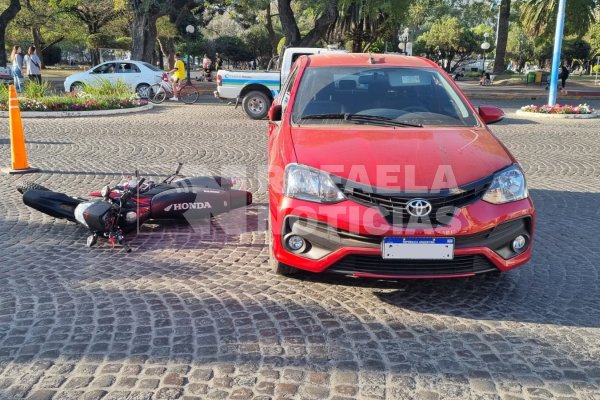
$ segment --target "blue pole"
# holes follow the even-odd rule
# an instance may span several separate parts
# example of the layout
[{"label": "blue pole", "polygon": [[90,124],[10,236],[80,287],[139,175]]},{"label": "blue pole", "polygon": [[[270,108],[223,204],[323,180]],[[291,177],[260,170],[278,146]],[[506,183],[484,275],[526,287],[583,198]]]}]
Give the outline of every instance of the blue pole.
[{"label": "blue pole", "polygon": [[560,60],[565,14],[565,6],[566,0],[559,0],[558,12],[553,55],[550,86],[549,89],[549,96],[548,105],[552,106],[556,105],[557,90],[558,82],[558,72],[560,65]]}]

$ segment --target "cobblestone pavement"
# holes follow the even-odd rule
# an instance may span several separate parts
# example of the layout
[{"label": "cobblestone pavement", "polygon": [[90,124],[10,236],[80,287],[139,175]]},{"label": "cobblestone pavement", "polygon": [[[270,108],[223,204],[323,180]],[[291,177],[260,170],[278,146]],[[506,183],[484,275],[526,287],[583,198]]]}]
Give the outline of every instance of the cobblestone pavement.
[{"label": "cobblestone pavement", "polygon": [[[600,304],[598,223],[600,219],[600,132],[597,120],[531,120],[513,115],[492,128],[523,163],[539,215],[533,262],[500,277],[408,282],[378,282],[323,277],[281,278],[268,271],[264,224],[265,180],[255,173],[265,164],[266,122],[246,119],[241,110],[217,104],[182,105],[168,103],[143,114],[96,118],[24,120],[31,164],[44,172],[25,177],[0,176],[0,393],[0,399],[290,399],[600,399]],[[193,175],[208,167],[241,174],[235,164],[245,166],[250,177],[245,183],[255,194],[255,206],[215,220],[210,231],[179,226],[148,225],[130,242],[134,250],[130,255],[104,247],[84,248],[85,230],[73,224],[57,220],[25,207],[13,186],[20,179],[33,180],[50,188],[79,196],[119,179],[123,171],[166,175],[178,161],[185,161],[184,172]],[[9,154],[7,124],[0,134],[0,161],[7,166]],[[511,110],[518,103],[503,103]],[[242,220],[245,229],[235,231]]]}]

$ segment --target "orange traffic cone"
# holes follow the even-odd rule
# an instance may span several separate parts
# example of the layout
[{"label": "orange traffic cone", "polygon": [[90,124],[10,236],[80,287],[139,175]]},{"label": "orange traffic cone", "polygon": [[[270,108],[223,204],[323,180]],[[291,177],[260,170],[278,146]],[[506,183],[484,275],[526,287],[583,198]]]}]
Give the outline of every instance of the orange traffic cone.
[{"label": "orange traffic cone", "polygon": [[39,171],[39,169],[29,167],[25,145],[25,140],[17,94],[14,85],[10,85],[9,90],[9,117],[10,131],[11,153],[11,168],[2,169],[2,171],[11,174],[17,174],[35,172]]}]

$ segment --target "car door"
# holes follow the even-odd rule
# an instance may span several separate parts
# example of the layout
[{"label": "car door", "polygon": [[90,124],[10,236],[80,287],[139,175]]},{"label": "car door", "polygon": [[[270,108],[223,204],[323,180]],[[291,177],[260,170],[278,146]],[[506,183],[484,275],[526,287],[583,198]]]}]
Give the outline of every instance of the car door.
[{"label": "car door", "polygon": [[115,63],[111,61],[99,65],[90,71],[90,75],[92,84],[99,84],[104,81],[107,81],[114,85],[117,78],[116,67]]},{"label": "car door", "polygon": [[133,63],[129,62],[116,62],[117,68],[117,79],[127,84],[131,88],[135,90],[138,85],[143,82],[142,75],[141,71],[139,67]]}]

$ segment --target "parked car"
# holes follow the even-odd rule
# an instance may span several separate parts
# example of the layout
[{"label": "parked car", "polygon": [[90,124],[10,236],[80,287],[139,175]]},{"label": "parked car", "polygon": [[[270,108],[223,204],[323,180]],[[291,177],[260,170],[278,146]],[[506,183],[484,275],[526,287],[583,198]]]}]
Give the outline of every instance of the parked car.
[{"label": "parked car", "polygon": [[299,269],[315,272],[332,272],[359,277],[386,278],[465,277],[483,273],[507,271],[525,263],[530,259],[534,227],[534,206],[529,196],[523,171],[513,156],[485,125],[502,120],[504,114],[500,108],[481,105],[477,111],[448,75],[434,63],[424,58],[392,55],[346,54],[300,56],[269,111],[268,145],[270,262],[274,272],[288,275]]},{"label": "parked car", "polygon": [[126,60],[119,60],[105,62],[94,67],[84,72],[74,74],[67,77],[64,83],[64,88],[66,92],[78,90],[84,84],[92,84],[101,80],[105,80],[115,84],[119,80],[127,84],[131,89],[136,91],[140,97],[147,97],[147,92],[150,86],[161,81],[163,71],[160,69],[146,62]]}]

